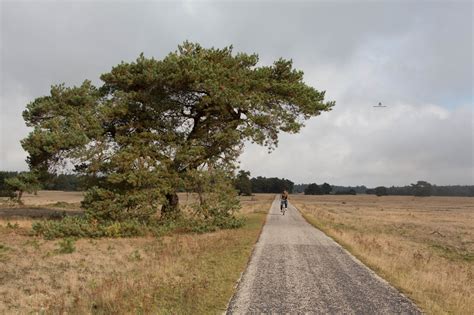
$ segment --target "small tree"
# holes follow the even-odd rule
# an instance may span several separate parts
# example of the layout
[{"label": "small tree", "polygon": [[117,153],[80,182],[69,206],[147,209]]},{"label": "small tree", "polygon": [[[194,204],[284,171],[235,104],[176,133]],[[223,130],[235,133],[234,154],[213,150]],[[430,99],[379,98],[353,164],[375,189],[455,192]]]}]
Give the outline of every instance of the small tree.
[{"label": "small tree", "polygon": [[322,186],[321,184],[321,192],[324,194],[330,194],[332,190],[331,184],[330,186],[329,184],[325,182]]},{"label": "small tree", "polygon": [[375,194],[378,196],[384,196],[388,195],[387,188],[383,186],[380,186],[375,188]]},{"label": "small tree", "polygon": [[4,197],[15,198],[16,194],[15,195],[15,190],[13,190],[11,186],[7,185],[6,180],[13,177],[18,176],[18,172],[17,172],[0,171],[0,197]]},{"label": "small tree", "polygon": [[36,193],[41,187],[36,174],[29,172],[22,172],[17,176],[5,179],[5,183],[10,187],[10,189],[16,192],[16,197],[18,203],[22,204],[22,197],[24,192],[32,193]]},{"label": "small tree", "polygon": [[413,195],[416,196],[431,196],[432,192],[432,185],[429,183],[425,181],[419,181],[415,184],[411,184],[411,186],[413,191]]},{"label": "small tree", "polygon": [[311,183],[313,184],[308,185],[304,192],[305,195],[321,195],[322,193],[321,189],[320,188],[316,183]]},{"label": "small tree", "polygon": [[252,184],[250,178],[250,172],[242,170],[240,170],[236,177],[235,182],[235,186],[239,194],[240,195],[251,196],[252,194]]}]

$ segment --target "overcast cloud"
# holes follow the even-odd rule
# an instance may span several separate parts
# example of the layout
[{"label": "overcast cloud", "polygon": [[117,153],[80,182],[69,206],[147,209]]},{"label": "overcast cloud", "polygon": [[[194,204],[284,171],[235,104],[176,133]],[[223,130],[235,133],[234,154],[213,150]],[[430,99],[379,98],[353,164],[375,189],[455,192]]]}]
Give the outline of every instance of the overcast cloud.
[{"label": "overcast cloud", "polygon": [[[298,135],[282,135],[278,149],[268,156],[267,149],[248,144],[241,158],[241,167],[254,175],[286,177],[298,183],[323,182],[345,185],[402,185],[424,180],[437,184],[474,184],[473,152],[474,148],[473,63],[473,5],[471,1],[419,2],[398,1],[332,2],[269,2],[212,2],[194,1],[174,2],[60,1],[2,1],[1,6],[1,139],[0,170],[26,170],[25,153],[18,142],[29,133],[20,115],[26,104],[37,97],[48,94],[51,84],[77,85],[87,78],[100,85],[99,76],[121,61],[133,61],[141,52],[160,59],[185,40],[197,41],[203,45],[220,47],[233,44],[234,50],[259,54],[261,64],[268,64],[280,57],[294,60],[294,66],[304,71],[306,83],[326,92],[327,99],[337,101],[334,110],[309,121]],[[387,108],[373,108],[380,100]]]}]

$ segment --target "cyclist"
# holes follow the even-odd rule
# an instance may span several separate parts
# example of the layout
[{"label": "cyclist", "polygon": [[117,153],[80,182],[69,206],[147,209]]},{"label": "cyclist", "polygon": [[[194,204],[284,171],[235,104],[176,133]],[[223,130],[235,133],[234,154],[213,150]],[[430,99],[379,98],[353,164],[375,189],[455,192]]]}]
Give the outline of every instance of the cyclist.
[{"label": "cyclist", "polygon": [[280,208],[280,209],[284,216],[286,210],[288,206],[288,194],[287,190],[284,190],[280,196],[281,203]]}]

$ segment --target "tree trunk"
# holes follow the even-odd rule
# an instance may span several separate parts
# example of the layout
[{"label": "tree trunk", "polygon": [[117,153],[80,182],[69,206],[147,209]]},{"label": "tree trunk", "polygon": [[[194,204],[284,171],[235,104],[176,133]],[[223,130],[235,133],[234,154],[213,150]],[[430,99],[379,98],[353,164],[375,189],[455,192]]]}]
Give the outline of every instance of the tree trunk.
[{"label": "tree trunk", "polygon": [[174,217],[178,215],[180,211],[179,208],[179,201],[178,196],[176,192],[172,192],[165,195],[166,199],[166,203],[162,206],[161,215],[163,217]]}]

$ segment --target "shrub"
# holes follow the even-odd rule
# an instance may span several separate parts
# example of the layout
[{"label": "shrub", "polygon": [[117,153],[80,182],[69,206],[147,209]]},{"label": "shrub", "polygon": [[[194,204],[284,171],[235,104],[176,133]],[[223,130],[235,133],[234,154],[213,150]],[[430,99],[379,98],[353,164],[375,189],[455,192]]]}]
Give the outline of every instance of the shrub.
[{"label": "shrub", "polygon": [[17,229],[19,228],[19,224],[17,223],[11,224],[13,223],[7,222],[6,227],[10,229]]},{"label": "shrub", "polygon": [[92,238],[109,237],[113,238],[126,237],[134,237],[147,235],[162,236],[174,232],[191,233],[189,232],[200,233],[212,232],[221,229],[233,229],[242,227],[245,222],[244,218],[238,218],[234,216],[222,216],[210,217],[206,219],[199,216],[194,216],[187,218],[181,217],[170,220],[152,220],[145,224],[135,220],[99,222],[82,217],[66,217],[61,220],[46,220],[34,223],[32,227],[34,236],[42,236],[47,239],[66,238],[70,237],[77,238]]},{"label": "shrub", "polygon": [[380,186],[375,188],[375,194],[378,196],[387,196],[388,194],[387,188],[383,186]]},{"label": "shrub", "polygon": [[108,221],[124,221],[132,219],[144,222],[148,221],[155,214],[159,208],[161,197],[155,189],[130,191],[125,194],[120,191],[115,191],[102,188],[94,187],[87,192],[81,205],[86,211],[86,216],[92,219],[103,222]]},{"label": "shrub", "polygon": [[123,221],[111,221],[98,223],[97,221],[91,220],[85,217],[65,217],[64,219],[56,221],[43,221],[34,223],[32,227],[35,235],[42,236],[48,239],[71,237],[76,237],[80,238],[85,237],[91,238],[108,237],[125,237],[142,236],[146,234],[149,229],[149,227],[135,220]]},{"label": "shrub", "polygon": [[4,245],[1,243],[0,244],[0,253],[8,251],[10,248],[8,246]]},{"label": "shrub", "polygon": [[322,190],[321,189],[316,183],[311,183],[313,184],[309,184],[304,191],[304,194],[307,195],[319,195],[323,194]]},{"label": "shrub", "polygon": [[76,250],[75,245],[75,240],[72,238],[66,238],[58,242],[58,248],[56,251],[57,253],[64,254],[68,254],[72,253]]},{"label": "shrub", "polygon": [[411,184],[411,186],[413,190],[413,195],[416,196],[420,197],[425,196],[431,196],[432,192],[432,185],[429,183],[425,181],[419,181],[415,184]]},{"label": "shrub", "polygon": [[237,228],[243,226],[244,220],[234,215],[240,206],[235,190],[232,185],[232,180],[219,171],[215,170],[211,172],[190,172],[187,190],[198,192],[199,202],[191,205],[195,213],[187,217],[179,214],[159,219],[155,215],[158,206],[156,193],[151,191],[142,191],[124,196],[106,189],[95,188],[88,192],[82,205],[86,209],[86,215],[81,217],[66,217],[61,220],[36,222],[33,226],[34,233],[48,239],[70,237],[87,237],[91,238],[106,237],[128,237],[141,236],[149,234],[160,236],[174,231],[181,232],[195,232],[200,233],[209,232],[221,229]]}]

